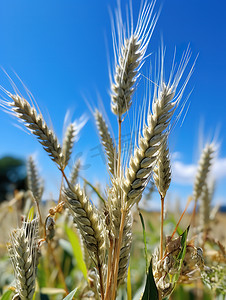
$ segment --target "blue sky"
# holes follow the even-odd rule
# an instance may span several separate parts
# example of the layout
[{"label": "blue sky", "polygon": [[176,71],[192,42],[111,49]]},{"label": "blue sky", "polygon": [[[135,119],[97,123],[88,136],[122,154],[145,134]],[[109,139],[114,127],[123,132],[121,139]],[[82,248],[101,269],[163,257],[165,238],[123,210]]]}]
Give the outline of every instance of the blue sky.
[{"label": "blue sky", "polygon": [[[48,123],[52,125],[60,140],[62,136],[65,113],[70,109],[72,121],[85,113],[90,119],[81,132],[81,137],[74,149],[73,159],[83,157],[83,175],[93,182],[98,181],[107,181],[107,173],[100,149],[99,141],[92,117],[88,110],[84,97],[94,106],[98,106],[98,95],[100,95],[115,134],[117,137],[117,124],[114,116],[110,111],[108,64],[108,54],[113,63],[110,19],[108,10],[116,8],[116,1],[110,0],[89,0],[77,1],[73,0],[25,1],[8,0],[0,2],[0,64],[9,74],[23,93],[23,88],[14,74],[14,70],[34,96]],[[167,50],[166,59],[166,73],[169,73],[175,47],[178,53],[177,60],[190,43],[192,54],[190,66],[199,53],[194,72],[186,90],[185,97],[193,90],[189,100],[190,106],[182,126],[177,125],[170,137],[170,145],[173,156],[174,181],[170,190],[173,196],[177,193],[184,200],[192,191],[192,182],[200,152],[199,140],[200,136],[200,129],[205,140],[219,129],[219,140],[221,147],[214,171],[218,178],[217,191],[215,197],[215,202],[226,203],[224,188],[226,179],[226,143],[225,139],[226,125],[225,111],[226,61],[226,2],[222,0],[217,1],[189,0],[191,1],[172,0],[168,1],[157,1],[156,12],[162,6],[161,13],[147,52],[152,53],[142,71],[147,76],[150,62],[154,58],[160,46],[162,37]],[[57,168],[50,160],[35,139],[14,126],[18,122],[0,110],[0,135],[1,141],[0,156],[8,154],[24,158],[31,154],[36,154],[39,164],[40,172],[47,182],[47,195],[51,192],[56,196],[60,181]],[[5,74],[1,71],[0,84],[12,92],[9,82]],[[139,9],[139,1],[132,1],[135,16]],[[144,87],[147,83],[142,79],[140,88]],[[139,98],[137,103],[135,107],[139,107]]]}]

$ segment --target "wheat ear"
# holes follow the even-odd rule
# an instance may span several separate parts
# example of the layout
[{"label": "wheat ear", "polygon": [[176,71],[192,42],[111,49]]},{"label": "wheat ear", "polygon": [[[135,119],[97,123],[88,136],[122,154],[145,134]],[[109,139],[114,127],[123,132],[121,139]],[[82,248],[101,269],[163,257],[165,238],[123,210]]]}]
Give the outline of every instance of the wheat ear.
[{"label": "wheat ear", "polygon": [[43,147],[45,151],[47,151],[52,160],[58,164],[61,169],[63,165],[63,156],[61,147],[54,132],[48,127],[42,115],[37,113],[36,108],[30,104],[27,100],[22,97],[18,95],[14,95],[9,92],[4,90],[5,93],[10,97],[12,101],[1,101],[1,105],[23,122],[26,127],[28,128],[31,133],[35,135]]},{"label": "wheat ear", "polygon": [[200,198],[199,215],[199,223],[202,231],[206,230],[208,228],[210,219],[210,210],[211,194],[207,185],[206,183],[203,187],[202,192]]},{"label": "wheat ear", "polygon": [[163,253],[163,234],[164,212],[164,204],[166,193],[169,187],[171,180],[171,171],[170,167],[169,150],[167,147],[167,142],[168,134],[166,134],[163,140],[159,150],[157,161],[156,165],[154,169],[153,176],[155,183],[161,197],[161,218],[160,239],[160,259],[162,259]]},{"label": "wheat ear", "polygon": [[213,142],[212,144],[206,144],[202,152],[197,171],[194,184],[193,193],[193,197],[195,201],[195,202],[192,214],[191,222],[195,227],[195,217],[197,202],[201,195],[204,187],[207,182],[208,173],[209,173],[212,160],[215,149]]},{"label": "wheat ear", "polygon": [[116,175],[117,165],[117,155],[116,148],[112,139],[106,123],[101,113],[96,109],[95,114],[96,123],[99,133],[101,141],[108,159],[108,164],[110,173],[114,176]]},{"label": "wheat ear", "polygon": [[64,158],[64,168],[67,166],[71,156],[74,143],[76,134],[76,124],[74,123],[70,123],[67,128],[64,137],[63,142],[62,151]]},{"label": "wheat ear", "polygon": [[131,212],[127,212],[129,213],[126,216],[123,230],[123,234],[122,243],[120,250],[119,261],[118,276],[117,281],[118,285],[122,284],[126,276],[128,268],[130,256],[130,252],[132,243],[132,225],[133,221]]},{"label": "wheat ear", "polygon": [[28,159],[27,166],[27,174],[28,184],[28,188],[32,193],[35,199],[35,201],[39,202],[41,200],[43,192],[43,186],[39,177],[37,167],[35,162],[32,156],[31,155]]},{"label": "wheat ear", "polygon": [[105,252],[105,230],[101,216],[96,209],[90,202],[84,192],[79,185],[73,186],[69,182],[69,186],[65,189],[66,203],[72,213],[75,222],[82,236],[87,249],[89,251],[90,255],[94,261],[98,271],[99,275],[100,283],[100,287],[101,297],[103,298],[104,293],[103,272]]},{"label": "wheat ear", "polygon": [[156,188],[157,186],[158,191],[162,198],[165,198],[168,189],[170,185],[171,179],[171,171],[169,154],[169,150],[167,146],[167,137],[165,137],[160,147],[157,160],[157,163],[153,171],[153,177],[155,182]]},{"label": "wheat ear", "polygon": [[134,156],[131,157],[129,167],[126,171],[126,180],[124,183],[123,187],[126,197],[127,208],[131,206],[141,197],[143,191],[149,180],[158,156],[159,151],[162,143],[164,139],[164,132],[168,126],[178,104],[178,99],[174,101],[173,100],[175,93],[175,85],[167,85],[162,81],[159,91],[158,96],[154,101],[152,106],[153,112],[148,114],[147,125],[144,125],[143,130],[143,136],[139,135],[139,142],[138,140],[139,147],[136,147],[135,151]]},{"label": "wheat ear", "polygon": [[[127,32],[122,20],[120,7],[116,14],[116,23],[117,33],[113,24],[113,39],[115,58],[114,82],[112,79],[111,88],[111,106],[112,112],[121,118],[121,117],[130,107],[132,103],[132,97],[134,90],[134,85],[137,79],[139,71],[143,63],[143,59],[158,17],[156,15],[152,18],[153,9],[155,4],[154,0],[151,4],[144,3],[142,10],[141,9],[135,31],[131,20],[131,32]],[[129,24],[127,24],[127,28],[129,28]]]},{"label": "wheat ear", "polygon": [[39,252],[38,241],[38,219],[35,219],[30,222],[24,222],[21,228],[13,231],[10,236],[10,242],[8,245],[8,249],[9,253],[13,266],[16,279],[16,290],[19,295],[21,300],[27,300],[32,299],[35,289],[36,268],[38,263]]},{"label": "wheat ear", "polygon": [[213,155],[215,151],[215,148],[213,144],[206,144],[202,152],[201,157],[199,162],[195,180],[194,185],[193,196],[196,202],[201,195],[204,185],[206,182],[208,174],[210,170],[211,162],[213,158]]},{"label": "wheat ear", "polygon": [[79,158],[74,164],[71,171],[70,176],[70,183],[73,185],[75,185],[78,178],[80,169],[81,167],[81,162]]}]

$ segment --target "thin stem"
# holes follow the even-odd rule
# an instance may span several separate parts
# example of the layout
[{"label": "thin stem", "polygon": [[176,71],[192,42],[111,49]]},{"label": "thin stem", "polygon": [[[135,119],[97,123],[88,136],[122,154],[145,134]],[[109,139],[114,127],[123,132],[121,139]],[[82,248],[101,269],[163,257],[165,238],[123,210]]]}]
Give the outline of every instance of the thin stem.
[{"label": "thin stem", "polygon": [[35,200],[35,201],[37,208],[39,216],[39,220],[41,228],[43,225],[43,223],[40,209],[39,202]]},{"label": "thin stem", "polygon": [[163,231],[164,215],[164,197],[161,196],[161,220],[160,235],[160,259],[162,259],[163,255]]},{"label": "thin stem", "polygon": [[105,298],[103,299],[108,299],[109,289],[110,289],[111,275],[112,258],[113,248],[114,245],[113,240],[111,236],[109,236],[110,244],[109,250],[108,253],[108,260],[107,277],[106,285]]},{"label": "thin stem", "polygon": [[[60,204],[62,200],[62,195],[63,181],[64,177],[62,173],[61,182],[61,184],[59,194],[58,203],[56,204]],[[55,214],[54,221],[55,219],[55,223],[57,219],[57,214]]]},{"label": "thin stem", "polygon": [[104,289],[103,280],[102,271],[101,264],[99,259],[99,255],[97,258],[97,267],[100,279],[100,287],[101,299],[104,300]]},{"label": "thin stem", "polygon": [[63,182],[63,177],[64,179],[63,174],[61,180],[60,192],[59,193],[58,204],[62,201],[61,198],[62,198],[62,194]]},{"label": "thin stem", "polygon": [[69,187],[70,185],[70,183],[64,172],[64,170],[60,168],[60,170],[64,178],[68,185]]},{"label": "thin stem", "polygon": [[117,176],[120,177],[121,163],[121,127],[122,121],[120,116],[119,115],[118,122],[118,157],[117,172]]},{"label": "thin stem", "polygon": [[191,220],[191,224],[195,227],[195,219],[196,211],[197,203],[197,199],[195,199],[195,202],[192,214]]},{"label": "thin stem", "polygon": [[113,288],[112,297],[110,299],[114,300],[116,295],[117,285],[118,273],[119,265],[119,261],[121,245],[123,236],[123,232],[125,220],[126,214],[127,211],[124,209],[122,209],[121,220],[119,233],[119,237],[117,243],[116,253],[115,260],[115,266],[114,277]]},{"label": "thin stem", "polygon": [[69,293],[66,283],[63,272],[62,270],[59,262],[56,255],[55,256],[54,251],[51,245],[51,242],[48,242],[48,245],[53,258],[56,265],[58,269],[60,277],[61,277],[64,287],[64,289],[67,295],[69,294]]},{"label": "thin stem", "polygon": [[176,226],[171,236],[171,241],[173,237],[176,232],[179,225],[188,207],[192,199],[192,197],[189,197],[185,208]]}]

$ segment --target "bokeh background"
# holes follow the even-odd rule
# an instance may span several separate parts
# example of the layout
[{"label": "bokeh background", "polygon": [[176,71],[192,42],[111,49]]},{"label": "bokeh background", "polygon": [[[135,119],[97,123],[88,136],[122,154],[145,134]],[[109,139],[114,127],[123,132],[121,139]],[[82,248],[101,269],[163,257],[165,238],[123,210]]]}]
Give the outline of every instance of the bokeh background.
[{"label": "bokeh background", "polygon": [[[73,159],[82,158],[82,175],[92,182],[108,182],[108,174],[93,118],[89,108],[104,107],[116,139],[117,139],[117,124],[115,116],[111,114],[109,92],[110,88],[109,73],[109,66],[113,66],[112,34],[109,10],[113,11],[117,5],[116,1],[110,0],[63,0],[36,1],[20,0],[0,1],[0,65],[3,69],[0,74],[0,85],[13,92],[8,78],[4,71],[8,73],[22,94],[26,97],[26,91],[22,84],[32,93],[48,123],[52,125],[60,140],[62,139],[65,115],[69,110],[70,120],[79,119],[84,113],[88,120],[74,149]],[[169,1],[156,1],[156,12],[162,10],[147,52],[150,56],[140,72],[148,77],[150,73],[150,62],[154,65],[162,40],[166,48],[166,79],[169,73],[176,47],[176,61],[179,62],[183,51],[190,45],[192,55],[188,68],[188,72],[198,55],[194,72],[186,89],[184,100],[192,91],[180,120],[170,135],[170,147],[172,158],[173,181],[168,194],[170,201],[180,198],[183,205],[191,192],[200,151],[206,141],[216,140],[220,146],[213,168],[213,177],[218,181],[213,203],[226,204],[226,199],[224,189],[226,181],[226,143],[225,139],[226,125],[225,111],[226,61],[226,1],[220,0],[215,2],[208,0],[192,0],[188,1],[173,0]],[[45,199],[57,195],[60,184],[60,173],[34,138],[18,128],[18,122],[0,109],[0,157],[7,155],[22,159],[32,154],[36,156],[41,175],[45,180]],[[138,89],[132,109],[132,113],[138,120],[145,93],[145,89],[150,82],[141,75]],[[132,1],[135,20],[140,6],[140,1]],[[130,125],[124,131],[124,137],[130,136]],[[152,207],[159,208],[159,201],[152,201]],[[2,92],[1,99],[6,96]],[[124,8],[125,3],[121,1]]]}]

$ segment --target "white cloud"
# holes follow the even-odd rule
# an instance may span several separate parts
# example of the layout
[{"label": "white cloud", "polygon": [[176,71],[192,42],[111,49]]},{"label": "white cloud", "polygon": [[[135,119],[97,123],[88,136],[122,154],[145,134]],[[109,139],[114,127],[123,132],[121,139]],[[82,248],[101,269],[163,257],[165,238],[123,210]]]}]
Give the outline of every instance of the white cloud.
[{"label": "white cloud", "polygon": [[[185,164],[177,158],[181,156],[176,155],[175,159],[172,162],[172,179],[174,183],[177,183],[185,185],[192,185],[194,181],[196,173],[197,167],[197,165],[193,164]],[[211,173],[212,177],[216,180],[220,180],[221,179],[226,178],[226,158],[216,158],[213,163],[213,165]]]},{"label": "white cloud", "polygon": [[186,184],[190,185],[194,182],[194,178],[196,171],[197,166],[192,164],[185,164],[179,161],[173,161],[172,164],[172,181],[175,183]]},{"label": "white cloud", "polygon": [[218,158],[220,159],[216,159],[216,161],[214,163],[212,173],[214,178],[217,180],[224,178],[226,178],[226,158]]}]

